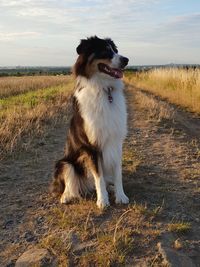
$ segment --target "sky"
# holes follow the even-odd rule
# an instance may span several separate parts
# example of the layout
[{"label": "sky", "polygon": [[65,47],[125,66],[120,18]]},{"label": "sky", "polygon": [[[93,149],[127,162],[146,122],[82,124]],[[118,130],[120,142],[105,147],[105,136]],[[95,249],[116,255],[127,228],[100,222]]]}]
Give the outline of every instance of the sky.
[{"label": "sky", "polygon": [[77,58],[76,49],[81,39],[87,38],[92,35],[96,35],[101,38],[109,37],[113,39],[117,46],[120,54],[129,57],[129,65],[167,64],[171,63],[184,64],[182,63],[200,64],[200,0],[99,0],[7,0],[0,0],[0,66],[72,66]]}]

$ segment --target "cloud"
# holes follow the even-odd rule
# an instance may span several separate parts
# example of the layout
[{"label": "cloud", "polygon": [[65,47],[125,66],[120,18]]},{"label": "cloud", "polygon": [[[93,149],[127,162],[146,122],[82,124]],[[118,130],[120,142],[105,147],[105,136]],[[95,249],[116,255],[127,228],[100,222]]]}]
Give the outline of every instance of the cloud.
[{"label": "cloud", "polygon": [[150,23],[144,27],[141,32],[141,28],[135,29],[135,34],[128,41],[132,40],[137,43],[144,43],[154,45],[155,47],[159,45],[163,47],[170,46],[192,46],[190,47],[196,46],[200,46],[200,35],[198,34],[200,27],[200,13],[194,13],[186,15],[179,16],[170,16],[167,20],[152,24]]},{"label": "cloud", "polygon": [[200,13],[191,13],[193,14],[189,14],[180,16],[176,16],[172,17],[170,21],[160,26],[157,30],[161,31],[160,32],[160,40],[165,41],[178,43],[177,44],[187,45],[191,44],[192,45],[200,45],[200,35],[198,34],[200,27]]},{"label": "cloud", "polygon": [[40,33],[38,32],[20,32],[4,33],[0,32],[0,40],[3,41],[11,41],[15,40],[19,38],[34,38],[40,36]]},{"label": "cloud", "polygon": [[190,31],[195,32],[193,31],[199,30],[200,26],[200,13],[194,13],[192,14],[185,15],[179,16],[175,16],[171,21],[166,24],[166,30],[172,30],[172,28],[174,32],[183,32]]},{"label": "cloud", "polygon": [[19,7],[27,4],[31,2],[30,0],[18,0],[20,1],[12,0],[9,1],[5,0],[1,0],[0,5],[0,6],[5,7]]},{"label": "cloud", "polygon": [[152,6],[157,4],[159,0],[126,0],[125,4],[123,0],[110,1],[112,0],[88,0],[84,1],[76,0],[62,0],[58,1],[54,0],[18,0],[20,1],[9,0],[11,1],[1,0],[0,5],[4,9],[5,19],[7,22],[4,26],[13,32],[13,24],[16,31],[18,31],[20,26],[22,31],[26,31],[28,26],[30,31],[41,31],[44,35],[65,36],[70,35],[75,36],[79,39],[92,34],[97,34],[101,36],[113,36],[113,38],[119,38],[126,39],[132,35],[137,35],[140,30],[140,25],[138,26],[145,16],[147,17],[151,12]]},{"label": "cloud", "polygon": [[124,1],[120,0],[113,1],[109,0],[103,0],[95,1],[87,0],[83,2],[79,0],[71,1],[73,0],[63,0],[59,1],[53,0],[22,0],[16,1],[12,0],[8,1],[4,0],[1,0],[0,5],[3,9],[14,16],[23,17],[27,19],[31,17],[36,17],[43,21],[51,19],[55,19],[54,23],[79,21],[84,22],[93,21],[93,23],[97,23],[101,21],[116,22],[126,21],[128,19],[132,19],[136,16],[138,11],[143,8],[147,9],[153,6],[151,4],[156,4],[159,0],[126,0],[126,4]]},{"label": "cloud", "polygon": [[[159,0],[97,0],[22,0],[0,0],[1,17],[0,32],[0,40],[4,42],[4,50],[6,50],[8,55],[18,45],[22,51],[27,51],[25,59],[29,58],[29,51],[31,61],[36,59],[31,58],[32,53],[40,54],[39,61],[44,54],[48,57],[51,63],[53,54],[57,56],[53,58],[59,57],[59,63],[64,56],[63,63],[67,55],[70,62],[68,64],[73,63],[76,55],[75,48],[80,39],[96,34],[100,37],[112,37],[122,53],[135,56],[152,61],[154,57],[160,58],[164,61],[171,56],[172,51],[179,51],[185,54],[186,48],[191,50],[190,56],[193,54],[192,50],[196,51],[198,46],[200,47],[200,36],[198,33],[200,26],[200,13],[191,8],[188,10],[186,6],[191,4],[183,0],[185,4],[185,10],[181,10],[184,5],[180,5],[177,0],[173,1]],[[7,44],[11,46],[6,47]]]}]

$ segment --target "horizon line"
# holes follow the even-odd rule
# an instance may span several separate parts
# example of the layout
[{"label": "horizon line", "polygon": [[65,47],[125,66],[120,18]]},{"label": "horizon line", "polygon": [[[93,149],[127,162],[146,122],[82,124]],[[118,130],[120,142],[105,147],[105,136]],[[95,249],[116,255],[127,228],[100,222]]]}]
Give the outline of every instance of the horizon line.
[{"label": "horizon line", "polygon": [[[71,68],[74,66],[57,65],[3,65],[1,66],[0,64],[0,68],[24,68],[31,67],[36,68],[41,67],[46,68],[44,67],[53,68]],[[176,65],[200,65],[200,63],[167,63],[163,64],[139,64],[127,66],[127,68],[133,67],[148,66],[164,66],[173,65],[171,66]]]}]

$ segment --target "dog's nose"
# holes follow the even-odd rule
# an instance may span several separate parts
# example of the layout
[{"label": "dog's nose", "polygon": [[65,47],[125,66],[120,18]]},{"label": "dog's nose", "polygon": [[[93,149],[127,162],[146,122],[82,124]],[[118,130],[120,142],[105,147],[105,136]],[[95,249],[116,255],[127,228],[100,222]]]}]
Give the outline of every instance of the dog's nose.
[{"label": "dog's nose", "polygon": [[120,58],[122,68],[123,68],[128,64],[129,60],[129,59],[125,57],[121,57],[121,60]]}]

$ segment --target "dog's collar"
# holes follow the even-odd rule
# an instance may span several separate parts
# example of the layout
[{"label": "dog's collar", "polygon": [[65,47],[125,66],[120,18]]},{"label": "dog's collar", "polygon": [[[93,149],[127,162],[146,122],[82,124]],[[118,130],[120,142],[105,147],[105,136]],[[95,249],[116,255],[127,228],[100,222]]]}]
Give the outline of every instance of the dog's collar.
[{"label": "dog's collar", "polygon": [[103,88],[106,93],[108,97],[108,100],[111,104],[113,102],[113,98],[111,92],[113,91],[113,87],[109,87],[105,88],[107,89]]},{"label": "dog's collar", "polygon": [[[108,87],[105,89],[104,87],[103,89],[107,95],[109,103],[112,103],[113,102],[113,98],[111,92],[115,89],[112,87]],[[79,81],[76,86],[76,90],[79,92],[83,89],[82,85],[81,87]]]}]

